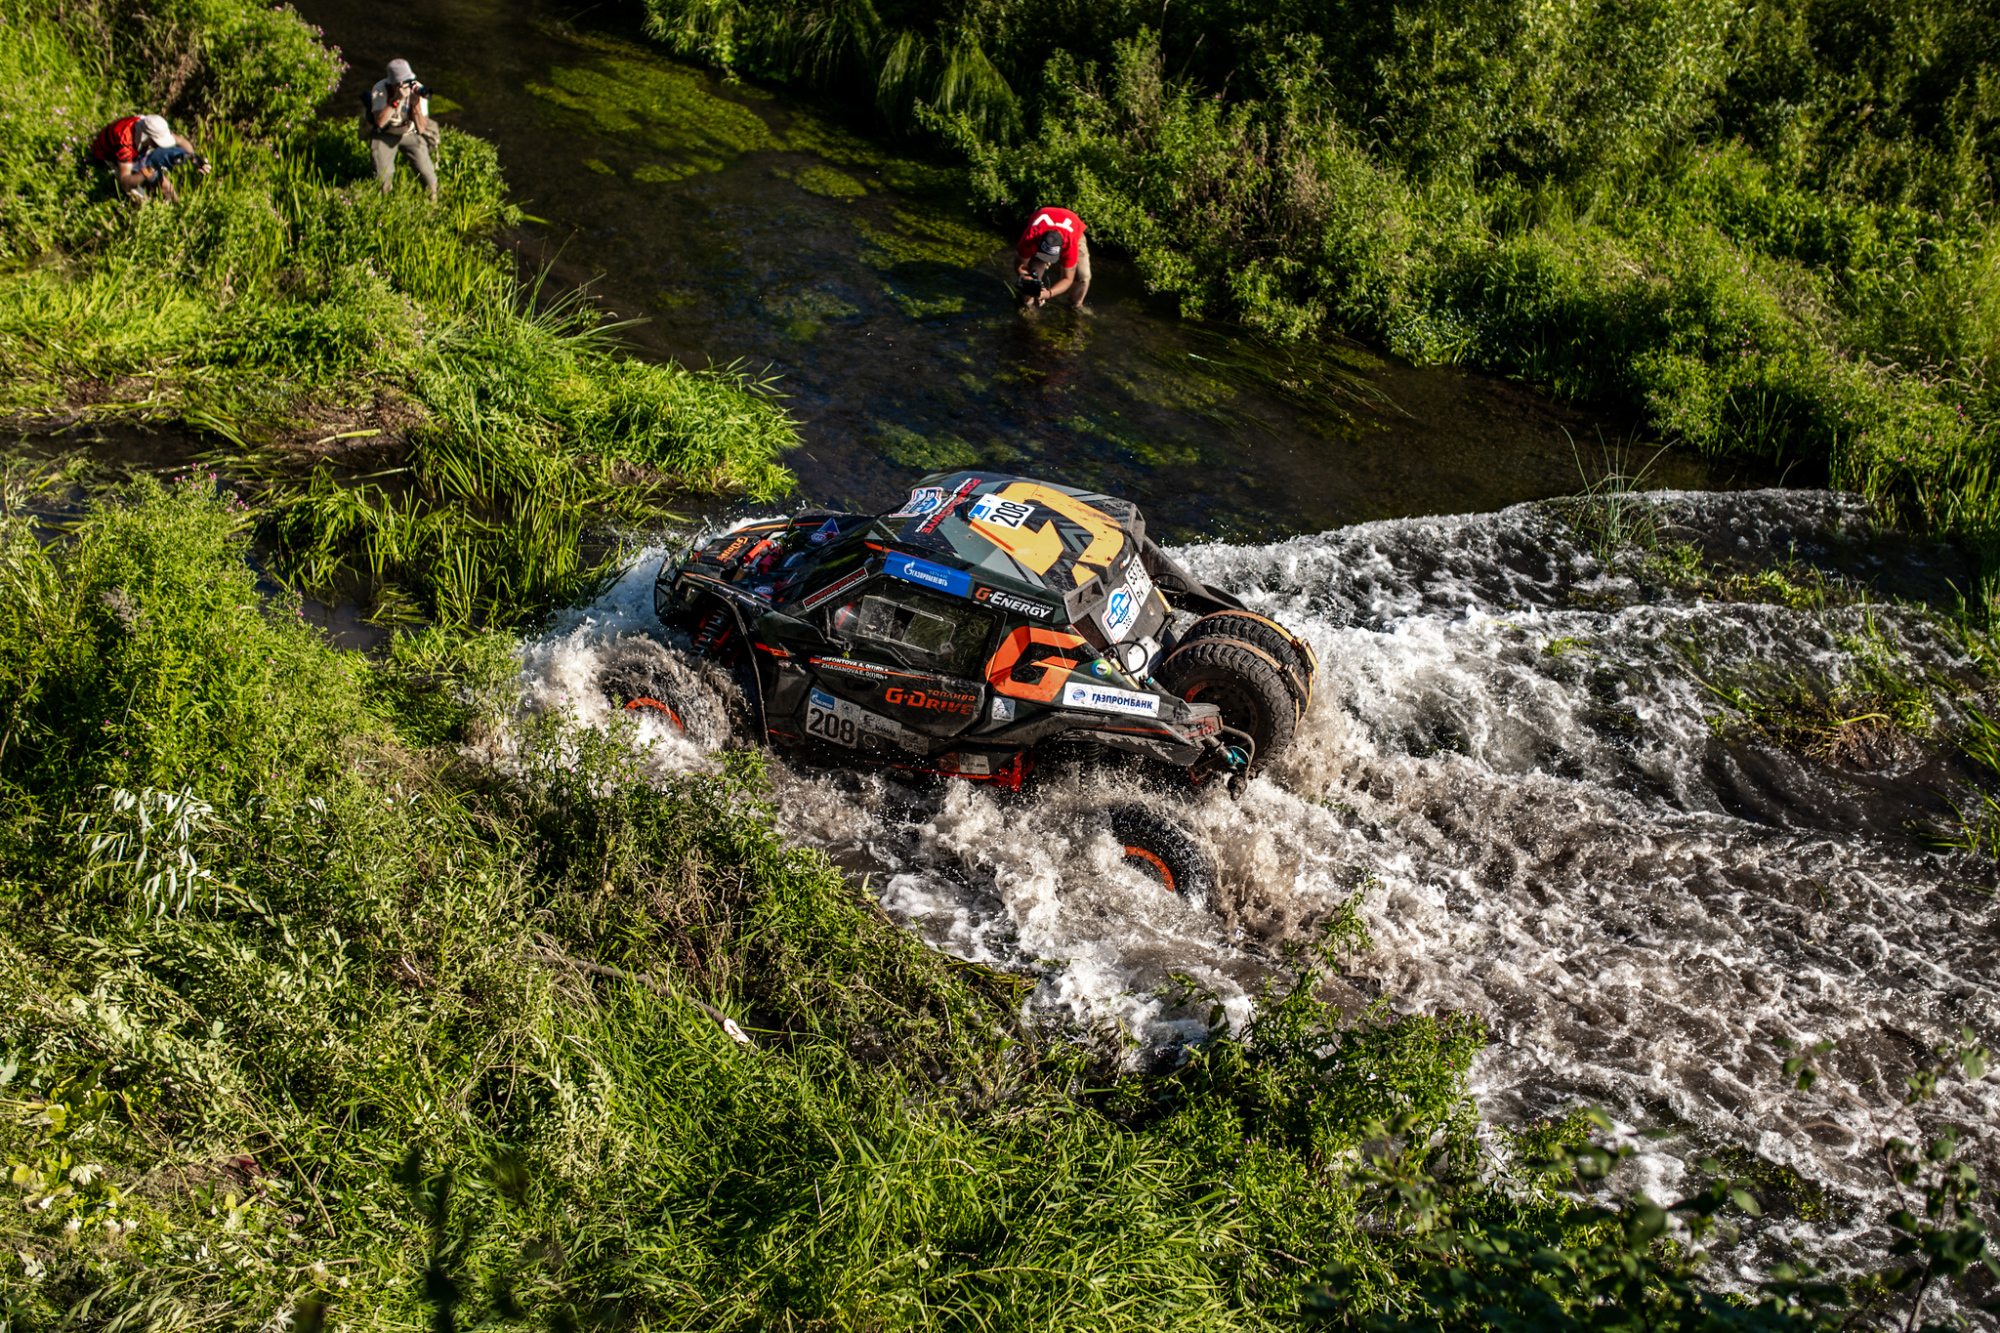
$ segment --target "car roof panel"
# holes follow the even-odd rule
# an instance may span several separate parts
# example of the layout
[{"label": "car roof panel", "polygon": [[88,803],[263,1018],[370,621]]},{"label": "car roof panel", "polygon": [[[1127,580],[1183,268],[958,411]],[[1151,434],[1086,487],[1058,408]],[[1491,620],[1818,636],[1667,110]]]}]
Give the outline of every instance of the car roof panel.
[{"label": "car roof panel", "polygon": [[1094,575],[1115,569],[1126,551],[1136,548],[1143,526],[1136,507],[1128,502],[1042,480],[982,471],[967,471],[929,476],[919,482],[901,508],[877,519],[868,536],[872,542],[970,572],[986,580],[1061,601]]}]

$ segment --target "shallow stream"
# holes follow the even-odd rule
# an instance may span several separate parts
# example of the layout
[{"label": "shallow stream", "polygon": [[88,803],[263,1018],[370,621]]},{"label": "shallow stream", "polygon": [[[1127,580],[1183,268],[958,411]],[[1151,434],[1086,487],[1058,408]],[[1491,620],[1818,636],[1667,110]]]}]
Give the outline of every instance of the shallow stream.
[{"label": "shallow stream", "polygon": [[[865,510],[891,507],[918,474],[962,466],[1002,467],[1125,495],[1143,504],[1156,532],[1173,538],[1267,540],[1374,518],[1485,510],[1574,490],[1632,424],[1560,406],[1505,381],[1448,368],[1416,370],[1352,347],[1290,354],[1223,327],[1184,324],[1169,303],[1148,296],[1130,264],[1100,244],[1086,313],[1015,313],[1001,261],[1012,235],[966,210],[963,172],[911,149],[861,137],[836,109],[778,96],[665,61],[628,37],[567,26],[552,5],[426,0],[390,7],[362,0],[309,0],[300,7],[354,63],[334,103],[346,107],[400,54],[440,93],[443,119],[494,141],[515,196],[538,219],[505,237],[531,267],[547,264],[557,286],[582,283],[611,316],[643,320],[623,334],[645,353],[775,375],[807,443],[789,458],[807,499]],[[1734,472],[1686,453],[1647,454],[1650,483],[1698,489],[1739,483]]]}]

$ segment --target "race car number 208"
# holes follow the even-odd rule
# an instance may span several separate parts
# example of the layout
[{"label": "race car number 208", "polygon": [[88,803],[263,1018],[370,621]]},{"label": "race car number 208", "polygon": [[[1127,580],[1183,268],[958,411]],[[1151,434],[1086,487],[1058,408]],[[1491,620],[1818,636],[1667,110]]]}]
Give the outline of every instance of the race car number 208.
[{"label": "race car number 208", "polygon": [[831,694],[815,689],[810,693],[806,715],[806,730],[808,734],[827,742],[852,749],[857,745],[858,731],[856,720],[850,716],[844,718],[838,710],[838,702]]}]

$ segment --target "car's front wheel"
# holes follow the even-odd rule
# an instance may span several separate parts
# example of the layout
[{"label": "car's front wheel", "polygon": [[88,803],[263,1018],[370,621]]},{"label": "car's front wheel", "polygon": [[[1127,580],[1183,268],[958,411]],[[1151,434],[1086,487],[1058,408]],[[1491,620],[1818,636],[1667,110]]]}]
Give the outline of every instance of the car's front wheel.
[{"label": "car's front wheel", "polygon": [[1159,682],[1180,699],[1217,705],[1224,726],[1247,734],[1254,743],[1254,763],[1260,766],[1283,751],[1293,739],[1302,712],[1281,664],[1259,648],[1233,638],[1205,637],[1186,643],[1169,655],[1155,673]]}]

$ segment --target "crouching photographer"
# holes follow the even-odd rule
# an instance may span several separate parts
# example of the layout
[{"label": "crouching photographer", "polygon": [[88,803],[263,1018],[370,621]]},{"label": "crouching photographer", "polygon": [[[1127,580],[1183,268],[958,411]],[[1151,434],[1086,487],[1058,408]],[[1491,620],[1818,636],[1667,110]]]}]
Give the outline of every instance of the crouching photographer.
[{"label": "crouching photographer", "polygon": [[407,60],[397,59],[388,62],[387,77],[375,84],[368,95],[362,124],[381,191],[386,194],[392,187],[398,152],[408,156],[432,202],[438,198],[438,184],[431,154],[438,141],[438,130],[429,117],[429,90],[419,82]]},{"label": "crouching photographer", "polygon": [[174,202],[180,197],[169,175],[180,168],[207,174],[210,166],[187,139],[176,134],[162,115],[152,114],[123,117],[102,128],[88,149],[92,158],[109,171],[114,188],[135,206],[146,201],[153,190],[165,201]]},{"label": "crouching photographer", "polygon": [[1050,300],[1068,294],[1071,307],[1081,311],[1092,276],[1085,224],[1074,212],[1059,208],[1042,208],[1033,215],[1016,245],[1019,299],[1026,305],[1038,308]]}]

